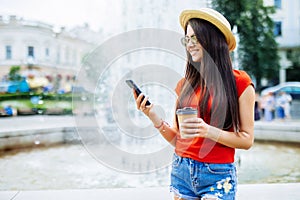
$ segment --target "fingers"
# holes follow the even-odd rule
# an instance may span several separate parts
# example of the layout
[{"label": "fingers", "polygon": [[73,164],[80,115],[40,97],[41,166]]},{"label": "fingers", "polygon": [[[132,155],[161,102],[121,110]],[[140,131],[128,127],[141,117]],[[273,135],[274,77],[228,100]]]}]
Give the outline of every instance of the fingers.
[{"label": "fingers", "polygon": [[142,101],[144,95],[141,93],[138,97],[135,93],[134,91],[134,93],[136,100],[136,105],[138,109],[140,109]]},{"label": "fingers", "polygon": [[[146,103],[149,98],[149,97],[146,96],[142,101],[141,103],[141,107],[146,108]],[[143,96],[144,96],[144,95],[143,94]]]},{"label": "fingers", "polygon": [[204,127],[190,128],[192,127],[184,127],[182,126],[180,130],[181,132],[188,133],[199,133],[204,131],[205,130]]},{"label": "fingers", "polygon": [[201,127],[205,125],[204,121],[200,118],[190,118],[186,119],[180,124],[182,128],[193,129],[193,130],[196,129],[201,129]]},{"label": "fingers", "polygon": [[150,97],[145,97],[145,95],[141,93],[140,95],[136,97],[136,103],[137,109],[142,110],[140,111],[145,111],[145,110],[150,108],[152,107],[151,105],[147,106],[146,105],[147,101],[149,98]]},{"label": "fingers", "polygon": [[201,127],[203,125],[200,123],[187,123],[185,122],[180,124],[182,125],[180,126],[188,128],[192,128],[196,129]]},{"label": "fingers", "polygon": [[[196,136],[200,136],[206,132],[206,123],[202,120],[204,119],[198,118],[191,118],[184,120],[184,122],[180,123],[180,132],[184,132],[186,134],[193,134],[194,138]],[[194,135],[198,133],[200,135]]]},{"label": "fingers", "polygon": [[202,123],[203,121],[203,119],[201,118],[188,118],[183,121],[185,123]]},{"label": "fingers", "polygon": [[134,89],[132,90],[133,92],[134,97],[136,100],[138,96],[137,95]]}]

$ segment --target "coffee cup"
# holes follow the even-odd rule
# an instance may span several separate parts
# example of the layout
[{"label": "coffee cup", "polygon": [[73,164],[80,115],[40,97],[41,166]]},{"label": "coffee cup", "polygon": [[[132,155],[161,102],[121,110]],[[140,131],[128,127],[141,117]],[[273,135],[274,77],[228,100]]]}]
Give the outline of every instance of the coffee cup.
[{"label": "coffee cup", "polygon": [[198,111],[195,109],[191,107],[185,107],[181,109],[177,109],[176,114],[178,119],[179,127],[181,138],[190,138],[194,137],[194,134],[187,134],[181,131],[181,127],[180,126],[182,125],[180,125],[185,119],[192,118],[196,118],[198,114]]}]

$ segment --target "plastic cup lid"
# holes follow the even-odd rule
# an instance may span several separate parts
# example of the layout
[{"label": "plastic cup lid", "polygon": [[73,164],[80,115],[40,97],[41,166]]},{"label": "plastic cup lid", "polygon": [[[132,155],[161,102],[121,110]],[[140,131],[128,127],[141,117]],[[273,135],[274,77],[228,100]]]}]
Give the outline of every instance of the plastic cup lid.
[{"label": "plastic cup lid", "polygon": [[185,107],[181,109],[178,109],[176,112],[176,114],[182,115],[191,114],[197,114],[197,110],[191,107]]}]

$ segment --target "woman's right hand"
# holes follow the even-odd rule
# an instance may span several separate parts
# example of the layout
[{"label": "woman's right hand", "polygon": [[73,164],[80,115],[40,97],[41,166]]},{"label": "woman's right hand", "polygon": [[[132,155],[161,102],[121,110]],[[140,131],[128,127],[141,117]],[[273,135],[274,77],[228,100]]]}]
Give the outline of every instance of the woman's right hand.
[{"label": "woman's right hand", "polygon": [[[154,112],[153,110],[153,106],[155,106],[151,103],[150,105],[146,105],[146,103],[149,98],[150,97],[146,97],[142,92],[138,97],[135,92],[136,91],[133,91],[135,100],[136,102],[137,109],[144,113],[144,114],[150,118],[150,115]],[[144,100],[143,98],[144,96]]]},{"label": "woman's right hand", "polygon": [[[137,109],[144,113],[152,122],[155,127],[157,127],[162,124],[162,118],[156,113],[154,104],[152,102],[150,105],[146,105],[146,103],[149,98],[142,93],[138,96],[136,95],[135,91],[133,91],[136,102]],[[144,96],[144,100],[143,98]]]}]

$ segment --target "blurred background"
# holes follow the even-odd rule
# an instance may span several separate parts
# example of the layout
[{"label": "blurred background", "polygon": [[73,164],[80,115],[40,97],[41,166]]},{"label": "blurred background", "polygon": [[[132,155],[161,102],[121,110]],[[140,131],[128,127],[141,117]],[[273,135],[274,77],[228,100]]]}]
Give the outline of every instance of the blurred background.
[{"label": "blurred background", "polygon": [[[168,186],[170,166],[159,167],[154,166],[156,170],[145,174],[133,174],[121,173],[102,164],[88,153],[76,131],[74,116],[79,115],[74,108],[73,99],[79,99],[83,104],[91,98],[95,110],[83,113],[84,117],[95,116],[102,119],[97,123],[104,123],[114,136],[113,140],[123,148],[134,148],[134,152],[151,147],[153,151],[167,145],[159,135],[151,142],[124,139],[115,127],[114,112],[101,112],[112,108],[106,101],[113,93],[114,87],[101,90],[102,86],[112,85],[118,81],[135,66],[153,63],[167,65],[183,77],[185,59],[174,58],[167,61],[162,53],[145,56],[145,52],[126,57],[107,71],[108,75],[99,80],[97,87],[92,93],[83,85],[78,84],[77,78],[83,62],[94,49],[112,37],[128,31],[145,28],[152,28],[169,30],[184,34],[180,27],[178,18],[182,9],[195,9],[203,7],[211,7],[224,14],[229,21],[238,43],[237,49],[231,54],[234,68],[246,71],[254,81],[257,94],[255,121],[257,125],[269,128],[271,136],[258,141],[249,152],[238,151],[236,158],[240,172],[240,183],[255,183],[300,182],[300,170],[297,161],[300,157],[299,138],[283,139],[272,139],[272,134],[279,134],[272,127],[274,123],[279,124],[281,132],[291,133],[299,132],[300,102],[300,2],[296,0],[256,0],[252,1],[216,0],[142,0],[113,0],[109,1],[83,0],[74,1],[0,0],[0,160],[0,190],[23,190],[118,187]],[[143,89],[154,100],[159,98],[162,87],[143,85]],[[174,97],[172,91],[169,97],[159,102],[168,106],[170,113],[165,116],[171,123]],[[133,168],[138,170],[140,166],[127,162],[125,158],[120,158],[125,168]],[[142,118],[132,105],[131,110],[135,120]],[[144,120],[138,120],[137,124],[148,125]],[[154,164],[150,161],[146,164],[151,170]],[[273,156],[272,165],[265,162]],[[279,112],[284,106],[284,116]],[[144,83],[142,77],[138,83]],[[273,158],[275,150],[277,157]]]}]

